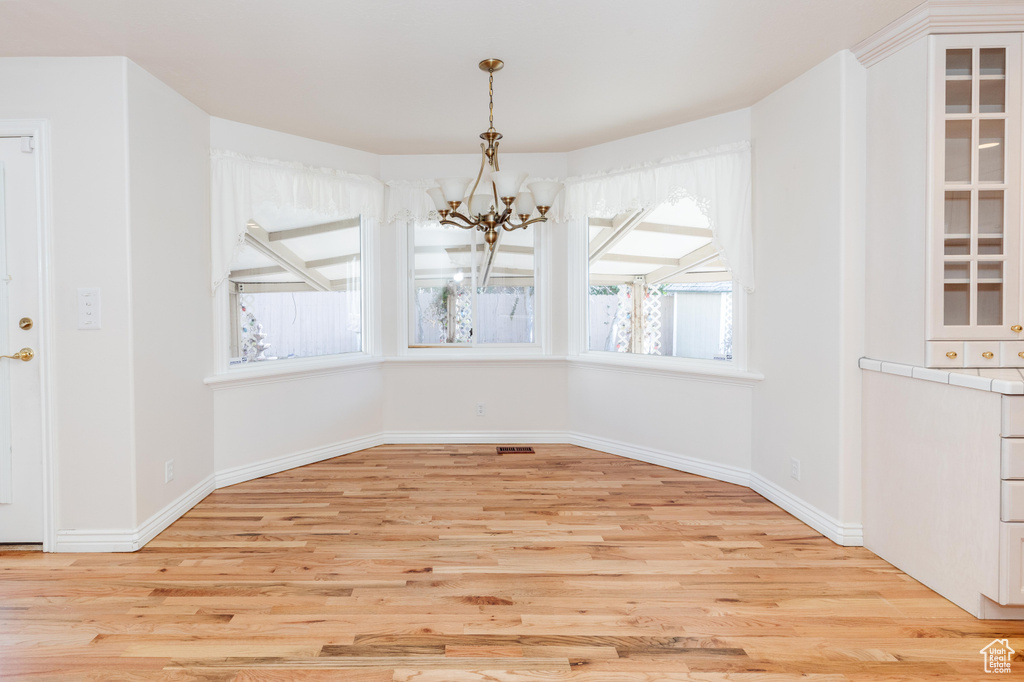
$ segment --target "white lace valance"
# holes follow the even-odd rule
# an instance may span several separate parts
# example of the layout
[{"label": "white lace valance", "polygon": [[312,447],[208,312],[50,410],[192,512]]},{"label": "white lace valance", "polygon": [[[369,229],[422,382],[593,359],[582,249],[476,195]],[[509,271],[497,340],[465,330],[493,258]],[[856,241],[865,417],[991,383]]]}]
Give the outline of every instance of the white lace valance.
[{"label": "white lace valance", "polygon": [[749,142],[741,142],[637,167],[589,176],[567,178],[563,206],[563,219],[606,218],[639,208],[652,209],[662,204],[685,198],[693,199],[708,219],[714,244],[735,278],[749,291],[754,289],[753,246],[751,215],[751,167]]},{"label": "white lace valance", "polygon": [[389,223],[401,221],[424,222],[435,221],[439,219],[433,203],[425,190],[438,184],[433,180],[394,180],[387,182],[385,221]]},{"label": "white lace valance", "polygon": [[316,168],[293,162],[248,157],[229,151],[215,150],[211,152],[212,274],[214,290],[227,277],[236,252],[244,242],[244,237],[249,220],[259,221],[286,212],[305,214],[325,222],[362,216],[379,220],[383,214],[384,186],[378,179],[329,168]]}]

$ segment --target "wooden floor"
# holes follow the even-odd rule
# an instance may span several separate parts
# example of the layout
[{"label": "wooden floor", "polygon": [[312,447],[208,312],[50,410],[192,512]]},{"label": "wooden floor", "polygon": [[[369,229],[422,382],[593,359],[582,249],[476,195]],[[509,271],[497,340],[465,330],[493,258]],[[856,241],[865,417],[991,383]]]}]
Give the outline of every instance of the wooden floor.
[{"label": "wooden floor", "polygon": [[[216,491],[137,554],[72,554],[0,552],[0,677],[17,679],[328,680],[447,682],[466,680],[818,680],[986,679],[979,650],[998,636],[1024,652],[1024,623],[977,620],[862,548],[840,548],[748,489],[567,445],[537,447],[537,454],[496,456],[493,445],[379,447]],[[1024,675],[1024,657],[1016,655],[1016,675]]]}]

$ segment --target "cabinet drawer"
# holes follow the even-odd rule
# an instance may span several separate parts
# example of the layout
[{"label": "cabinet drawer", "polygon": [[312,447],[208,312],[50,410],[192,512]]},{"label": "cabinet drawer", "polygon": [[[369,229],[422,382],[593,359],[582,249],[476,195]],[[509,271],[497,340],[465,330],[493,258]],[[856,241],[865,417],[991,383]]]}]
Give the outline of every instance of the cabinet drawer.
[{"label": "cabinet drawer", "polygon": [[999,367],[1001,359],[1000,341],[971,341],[964,343],[964,367]]},{"label": "cabinet drawer", "polygon": [[1001,484],[1001,520],[1005,522],[1024,522],[1024,481],[1008,480],[1004,480]]},{"label": "cabinet drawer", "polygon": [[932,341],[927,343],[926,354],[927,352],[927,367],[964,367],[964,343],[953,341]]},{"label": "cabinet drawer", "polygon": [[1020,396],[1013,396],[1003,395],[1001,402],[1001,436],[1009,438],[1020,437],[1024,437],[1024,397]]},{"label": "cabinet drawer", "polygon": [[1022,561],[1024,561],[1024,523],[1005,523],[1000,523],[999,597],[999,603],[1003,605],[1024,605],[1024,570],[1022,570]]},{"label": "cabinet drawer", "polygon": [[1001,478],[1006,480],[1019,479],[1024,479],[1024,438],[1003,438],[1001,445]]},{"label": "cabinet drawer", "polygon": [[1024,367],[1024,341],[1005,341],[1000,343],[1000,348],[1001,366],[1006,367]]}]

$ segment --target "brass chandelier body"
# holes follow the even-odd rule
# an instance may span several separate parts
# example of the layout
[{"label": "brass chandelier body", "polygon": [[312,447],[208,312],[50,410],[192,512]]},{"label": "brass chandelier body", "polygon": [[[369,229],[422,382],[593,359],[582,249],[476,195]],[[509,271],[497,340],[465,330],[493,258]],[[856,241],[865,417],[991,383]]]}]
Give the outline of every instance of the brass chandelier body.
[{"label": "brass chandelier body", "polygon": [[[439,186],[427,190],[441,219],[441,224],[482,231],[487,244],[492,248],[498,238],[498,229],[509,231],[525,228],[531,224],[545,222],[552,203],[563,186],[559,182],[536,182],[529,184],[529,191],[519,191],[528,174],[511,171],[501,171],[498,158],[498,147],[502,136],[493,126],[493,74],[504,66],[500,59],[485,59],[479,63],[479,68],[489,73],[489,128],[481,134],[481,166],[468,196],[464,196],[471,178],[442,178],[437,180]],[[475,194],[482,183],[491,187],[482,194]],[[540,215],[532,217],[535,210]]]}]

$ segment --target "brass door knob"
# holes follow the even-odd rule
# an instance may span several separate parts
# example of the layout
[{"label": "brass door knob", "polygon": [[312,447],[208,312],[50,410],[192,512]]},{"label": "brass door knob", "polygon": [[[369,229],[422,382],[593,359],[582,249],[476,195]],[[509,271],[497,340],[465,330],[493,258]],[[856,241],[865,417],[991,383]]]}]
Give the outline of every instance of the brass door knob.
[{"label": "brass door knob", "polygon": [[19,328],[26,331],[31,329],[34,325],[32,318],[24,317],[19,320]]},{"label": "brass door knob", "polygon": [[954,351],[948,351],[945,355],[947,356],[946,357],[950,359],[954,359],[957,357],[957,353]]},{"label": "brass door knob", "polygon": [[1024,351],[1022,351],[1018,353],[1018,357],[1023,358],[1024,358]]},{"label": "brass door knob", "polygon": [[19,351],[11,355],[6,355],[0,356],[0,358],[11,359],[18,359],[27,362],[34,358],[34,351],[30,348],[24,348]]},{"label": "brass door knob", "polygon": [[1016,333],[1020,333],[1024,328],[1020,325],[1013,325],[1012,327],[1011,325],[1011,330]]},{"label": "brass door knob", "polygon": [[987,359],[991,359],[994,357],[994,353],[990,351],[986,351],[982,353],[982,356]]}]

